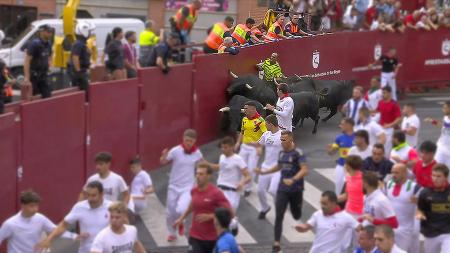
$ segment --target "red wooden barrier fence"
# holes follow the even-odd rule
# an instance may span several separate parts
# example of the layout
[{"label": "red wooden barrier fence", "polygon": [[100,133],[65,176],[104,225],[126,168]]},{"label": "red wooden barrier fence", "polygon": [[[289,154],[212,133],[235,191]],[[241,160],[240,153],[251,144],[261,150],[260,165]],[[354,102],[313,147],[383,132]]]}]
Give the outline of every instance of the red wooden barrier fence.
[{"label": "red wooden barrier fence", "polygon": [[[76,92],[47,99],[7,106],[8,110],[20,115],[20,122],[15,122],[15,114],[0,115],[0,183],[3,187],[0,195],[8,204],[0,209],[0,223],[15,210],[18,191],[31,187],[43,195],[42,211],[54,220],[60,219],[74,203],[86,177],[95,172],[93,160],[95,153],[104,150],[113,153],[113,169],[129,179],[128,161],[138,154],[142,156],[144,168],[156,168],[161,149],[178,144],[184,129],[194,127],[199,133],[199,142],[204,143],[216,139],[219,129],[219,108],[226,104],[227,99],[225,90],[230,80],[228,69],[238,74],[256,73],[255,64],[268,57],[273,52],[279,53],[281,66],[285,75],[308,75],[322,79],[353,79],[366,87],[371,76],[379,74],[379,69],[371,70],[366,66],[374,60],[375,53],[384,52],[390,47],[396,47],[402,64],[398,77],[399,86],[404,88],[450,83],[450,29],[431,32],[408,31],[404,34],[389,34],[373,32],[344,33],[283,41],[245,48],[237,56],[227,55],[205,55],[194,57],[194,63],[174,66],[168,75],[163,75],[157,67],[138,71],[138,79],[91,84],[91,102],[85,105],[83,92]],[[23,174],[16,188],[16,171],[23,167]]]}]

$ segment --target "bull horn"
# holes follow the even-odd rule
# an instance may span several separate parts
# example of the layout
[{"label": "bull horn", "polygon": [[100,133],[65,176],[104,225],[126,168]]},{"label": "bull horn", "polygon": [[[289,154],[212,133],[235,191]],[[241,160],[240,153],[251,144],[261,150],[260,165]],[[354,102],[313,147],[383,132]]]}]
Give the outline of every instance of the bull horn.
[{"label": "bull horn", "polygon": [[274,78],[274,84],[275,82],[276,86],[279,86],[279,83],[278,83],[276,78]]},{"label": "bull horn", "polygon": [[241,113],[245,113],[245,109],[241,109]]},{"label": "bull horn", "polygon": [[219,112],[229,112],[230,111],[230,107],[224,107],[220,109],[219,108]]},{"label": "bull horn", "polygon": [[236,79],[239,77],[230,70],[229,72],[232,77]]},{"label": "bull horn", "polygon": [[246,88],[251,90],[252,89],[254,88],[248,84],[245,84]]},{"label": "bull horn", "polygon": [[302,80],[302,77],[298,76],[300,75],[295,74],[295,76],[299,79],[297,80]]}]

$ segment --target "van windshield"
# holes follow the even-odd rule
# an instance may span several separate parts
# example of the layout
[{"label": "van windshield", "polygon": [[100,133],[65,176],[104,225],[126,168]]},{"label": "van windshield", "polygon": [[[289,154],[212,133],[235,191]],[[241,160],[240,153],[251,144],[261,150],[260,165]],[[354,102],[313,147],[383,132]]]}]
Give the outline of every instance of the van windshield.
[{"label": "van windshield", "polygon": [[15,38],[6,38],[6,42],[5,39],[0,46],[0,48],[10,48],[14,46],[24,38],[34,27],[30,25],[30,26],[27,27],[20,35]]}]

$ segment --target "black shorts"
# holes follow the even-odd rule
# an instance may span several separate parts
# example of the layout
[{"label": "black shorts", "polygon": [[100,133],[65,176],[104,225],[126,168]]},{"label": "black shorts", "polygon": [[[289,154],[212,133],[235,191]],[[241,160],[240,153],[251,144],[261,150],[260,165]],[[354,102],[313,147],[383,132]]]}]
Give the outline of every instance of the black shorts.
[{"label": "black shorts", "polygon": [[189,248],[188,252],[191,253],[213,253],[213,251],[215,247],[216,242],[214,239],[213,241],[201,240],[195,238],[189,237]]}]

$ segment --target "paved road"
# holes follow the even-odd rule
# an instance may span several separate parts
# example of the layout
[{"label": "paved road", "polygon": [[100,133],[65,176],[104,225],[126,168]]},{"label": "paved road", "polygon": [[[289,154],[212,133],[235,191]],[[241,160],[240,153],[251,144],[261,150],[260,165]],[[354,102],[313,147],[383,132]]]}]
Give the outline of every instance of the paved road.
[{"label": "paved road", "polygon": [[[335,117],[327,123],[321,123],[317,134],[312,136],[312,121],[307,120],[304,127],[295,131],[296,144],[306,153],[311,170],[306,180],[306,188],[304,194],[304,199],[302,221],[307,220],[319,207],[319,200],[321,191],[334,189],[333,176],[334,158],[327,155],[325,149],[327,144],[333,141],[335,137],[339,132],[337,125],[340,117]],[[138,223],[139,235],[146,248],[152,252],[176,253],[186,252],[186,239],[182,237],[175,242],[170,244],[165,241],[167,235],[165,227],[165,215],[164,211],[166,199],[166,187],[169,171],[166,167],[150,172],[157,193],[149,198],[150,208],[144,213]],[[257,219],[259,206],[256,194],[252,194],[247,198],[242,198],[237,215],[241,224],[238,240],[248,252],[253,253],[270,252],[273,235],[274,211],[269,212],[267,219],[262,221]],[[417,106],[417,111],[420,119],[428,116],[442,118],[441,103],[449,98],[450,93],[436,93],[432,94],[410,96],[400,103],[414,102]],[[283,237],[284,252],[307,252],[314,237],[312,233],[300,234],[294,231],[291,226],[296,223],[288,212],[285,217]],[[202,152],[209,161],[217,161],[219,156],[218,142],[213,142],[201,147]],[[436,141],[439,135],[439,130],[427,124],[423,124],[420,134],[420,140],[430,139]],[[60,241],[52,252],[70,253],[75,252],[76,244],[66,241]]]}]

